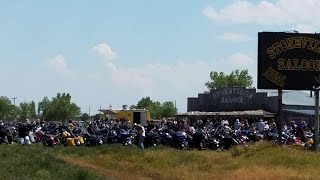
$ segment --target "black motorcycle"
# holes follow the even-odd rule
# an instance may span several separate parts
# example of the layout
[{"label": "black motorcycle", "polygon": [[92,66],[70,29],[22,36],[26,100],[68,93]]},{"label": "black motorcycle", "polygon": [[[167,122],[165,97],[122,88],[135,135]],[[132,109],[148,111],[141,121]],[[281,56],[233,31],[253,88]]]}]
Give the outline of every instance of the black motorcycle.
[{"label": "black motorcycle", "polygon": [[154,130],[151,131],[146,134],[146,136],[144,142],[146,147],[158,146],[159,145],[161,141],[160,139],[160,135]]}]

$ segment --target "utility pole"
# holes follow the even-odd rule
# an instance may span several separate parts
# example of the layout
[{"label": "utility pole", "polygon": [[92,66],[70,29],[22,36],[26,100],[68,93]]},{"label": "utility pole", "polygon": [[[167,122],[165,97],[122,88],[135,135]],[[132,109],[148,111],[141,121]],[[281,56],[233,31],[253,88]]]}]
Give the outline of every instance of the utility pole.
[{"label": "utility pole", "polygon": [[315,131],[314,135],[315,143],[315,151],[318,152],[319,152],[319,91],[320,87],[313,88],[315,89]]},{"label": "utility pole", "polygon": [[99,119],[102,120],[103,119],[102,117],[102,113],[101,109],[102,111],[101,106],[100,104],[99,115]]},{"label": "utility pole", "polygon": [[17,98],[18,97],[13,97],[15,98],[12,98],[14,102],[14,107],[15,105],[15,101]]}]

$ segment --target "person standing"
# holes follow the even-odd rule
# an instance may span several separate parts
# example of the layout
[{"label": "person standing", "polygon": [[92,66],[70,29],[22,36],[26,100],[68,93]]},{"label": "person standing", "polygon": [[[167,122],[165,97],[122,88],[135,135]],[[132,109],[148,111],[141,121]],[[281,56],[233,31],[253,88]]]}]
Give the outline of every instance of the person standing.
[{"label": "person standing", "polygon": [[161,122],[160,127],[162,129],[168,129],[167,121],[164,117]]},{"label": "person standing", "polygon": [[141,125],[139,124],[137,125],[139,129],[138,134],[139,147],[143,150],[144,150],[144,144],[145,132],[145,128]]},{"label": "person standing", "polygon": [[190,134],[190,135],[194,135],[195,133],[195,129],[191,122],[190,122],[187,128],[187,129]]},{"label": "person standing", "polygon": [[258,129],[259,133],[263,133],[264,132],[265,124],[263,120],[261,119],[260,118],[259,122],[256,123],[256,128]]},{"label": "person standing", "polygon": [[155,129],[155,125],[151,122],[148,120],[147,121],[147,131],[148,133],[154,130]]},{"label": "person standing", "polygon": [[241,128],[241,124],[239,119],[236,119],[235,123],[234,124],[234,128],[235,130],[239,130]]}]

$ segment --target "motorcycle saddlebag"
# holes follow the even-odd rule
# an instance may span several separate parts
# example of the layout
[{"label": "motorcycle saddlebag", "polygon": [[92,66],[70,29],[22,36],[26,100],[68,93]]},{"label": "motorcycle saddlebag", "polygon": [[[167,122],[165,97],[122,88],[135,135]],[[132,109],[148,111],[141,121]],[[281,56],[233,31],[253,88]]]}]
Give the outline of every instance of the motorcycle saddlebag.
[{"label": "motorcycle saddlebag", "polygon": [[79,140],[81,144],[84,144],[84,140],[83,137],[79,136],[76,138],[78,138],[78,142]]},{"label": "motorcycle saddlebag", "polygon": [[67,138],[67,142],[66,140],[68,146],[75,146],[76,145],[75,142],[74,138]]}]

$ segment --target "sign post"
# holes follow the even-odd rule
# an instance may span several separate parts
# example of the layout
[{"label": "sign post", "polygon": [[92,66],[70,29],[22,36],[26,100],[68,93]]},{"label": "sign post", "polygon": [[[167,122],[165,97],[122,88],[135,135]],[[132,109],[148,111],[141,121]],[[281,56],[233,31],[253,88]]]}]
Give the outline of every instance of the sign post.
[{"label": "sign post", "polygon": [[282,103],[282,89],[278,89],[278,115],[277,119],[276,123],[277,122],[278,138],[278,144],[280,144],[281,146],[282,142],[282,108],[283,110]]},{"label": "sign post", "polygon": [[315,151],[318,152],[319,152],[319,87],[316,87],[315,90],[315,131],[314,135],[315,143]]}]

